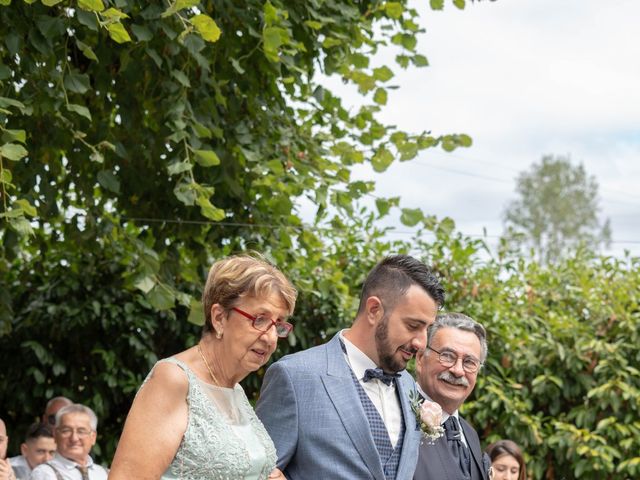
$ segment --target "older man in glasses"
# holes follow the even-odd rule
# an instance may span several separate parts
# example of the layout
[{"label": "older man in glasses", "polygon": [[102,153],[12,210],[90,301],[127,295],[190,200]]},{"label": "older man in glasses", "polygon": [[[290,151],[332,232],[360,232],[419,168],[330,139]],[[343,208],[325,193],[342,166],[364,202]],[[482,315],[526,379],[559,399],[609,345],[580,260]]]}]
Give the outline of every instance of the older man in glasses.
[{"label": "older man in glasses", "polygon": [[418,464],[414,476],[414,480],[487,480],[491,461],[482,452],[478,435],[474,428],[458,414],[458,410],[475,387],[478,372],[487,356],[486,333],[484,327],[467,316],[459,313],[446,313],[437,316],[435,323],[429,326],[427,348],[416,356],[417,381],[425,404],[435,401],[442,409],[440,437],[434,440],[423,440],[420,447]]},{"label": "older man in glasses", "polygon": [[62,408],[56,414],[54,433],[57,447],[57,451],[53,459],[36,467],[32,472],[30,478],[32,480],[107,480],[107,471],[99,465],[95,464],[89,454],[96,441],[97,418],[94,412],[88,407],[78,404],[73,404]]}]

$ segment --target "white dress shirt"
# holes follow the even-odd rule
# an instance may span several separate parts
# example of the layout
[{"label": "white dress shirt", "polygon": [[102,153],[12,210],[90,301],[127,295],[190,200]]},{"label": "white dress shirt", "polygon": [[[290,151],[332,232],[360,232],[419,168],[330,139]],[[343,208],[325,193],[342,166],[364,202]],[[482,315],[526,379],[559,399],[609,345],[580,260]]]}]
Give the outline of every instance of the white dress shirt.
[{"label": "white dress shirt", "polygon": [[[77,468],[78,464],[56,453],[54,457],[50,462],[61,475],[64,480],[82,480],[82,475],[79,469]],[[54,470],[48,464],[41,464],[31,471],[30,480],[57,480]],[[94,463],[90,455],[87,462],[88,474],[90,480],[107,480],[108,475],[106,469],[99,465]]]},{"label": "white dress shirt", "polygon": [[376,408],[382,419],[388,432],[391,443],[394,449],[398,441],[400,434],[402,422],[402,410],[396,392],[395,381],[391,385],[387,385],[378,379],[372,379],[367,382],[363,381],[365,370],[372,368],[379,368],[370,358],[343,336],[344,330],[340,332],[340,337],[346,348],[346,352],[345,357],[355,376]]},{"label": "white dress shirt", "polygon": [[8,459],[8,460],[12,467],[17,480],[28,480],[31,470],[32,470],[27,460],[23,455],[12,457]]}]

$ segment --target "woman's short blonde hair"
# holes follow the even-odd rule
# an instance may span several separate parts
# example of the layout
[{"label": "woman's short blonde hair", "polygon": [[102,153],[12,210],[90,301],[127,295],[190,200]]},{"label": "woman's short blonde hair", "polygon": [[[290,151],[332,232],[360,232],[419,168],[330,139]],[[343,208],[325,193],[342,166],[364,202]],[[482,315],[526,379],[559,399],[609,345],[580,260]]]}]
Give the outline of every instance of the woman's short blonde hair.
[{"label": "woman's short blonde hair", "polygon": [[278,293],[283,301],[289,315],[293,313],[297,296],[297,291],[281,271],[258,254],[239,254],[215,262],[210,269],[202,298],[205,317],[204,332],[212,332],[211,307],[216,303],[221,305],[225,310],[229,310],[236,305],[238,299],[245,297],[265,298],[274,293]]}]

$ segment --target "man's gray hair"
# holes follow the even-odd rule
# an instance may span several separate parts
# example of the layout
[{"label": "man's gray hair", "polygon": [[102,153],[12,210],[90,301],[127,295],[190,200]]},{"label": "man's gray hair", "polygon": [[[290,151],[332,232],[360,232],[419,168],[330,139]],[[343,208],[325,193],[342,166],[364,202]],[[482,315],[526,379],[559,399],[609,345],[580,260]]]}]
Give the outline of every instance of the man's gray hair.
[{"label": "man's gray hair", "polygon": [[461,313],[450,312],[437,315],[435,322],[428,327],[427,332],[428,337],[427,344],[429,348],[435,335],[441,328],[452,328],[473,333],[477,336],[481,345],[481,355],[480,362],[484,363],[488,355],[488,351],[485,328],[479,323],[475,321],[471,318]]},{"label": "man's gray hair", "polygon": [[55,397],[50,399],[47,403],[45,408],[45,412],[51,408],[51,407],[54,403],[59,401],[64,402],[68,405],[74,404],[73,403],[73,401],[68,398],[64,396],[57,396]]},{"label": "man's gray hair", "polygon": [[97,430],[97,426],[98,420],[96,415],[92,409],[84,405],[80,404],[72,404],[62,408],[56,413],[55,422],[55,427],[59,427],[63,416],[69,414],[80,413],[84,414],[88,416],[90,420],[90,425],[92,430],[95,431]]}]

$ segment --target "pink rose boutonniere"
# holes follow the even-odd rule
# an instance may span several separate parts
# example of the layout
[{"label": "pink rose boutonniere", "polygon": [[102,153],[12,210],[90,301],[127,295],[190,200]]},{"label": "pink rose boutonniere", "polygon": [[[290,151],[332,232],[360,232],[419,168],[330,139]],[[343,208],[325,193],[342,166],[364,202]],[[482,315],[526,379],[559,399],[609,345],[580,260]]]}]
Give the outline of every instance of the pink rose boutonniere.
[{"label": "pink rose boutonniere", "polygon": [[410,393],[410,401],[412,410],[416,416],[417,421],[423,436],[427,440],[429,444],[432,444],[444,434],[444,429],[441,424],[442,420],[442,409],[438,403],[422,399],[415,390]]}]

